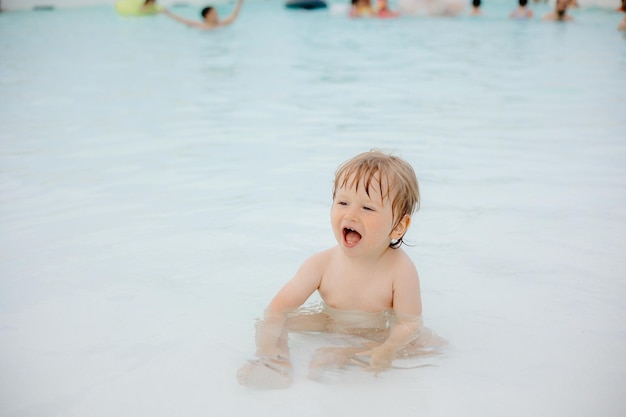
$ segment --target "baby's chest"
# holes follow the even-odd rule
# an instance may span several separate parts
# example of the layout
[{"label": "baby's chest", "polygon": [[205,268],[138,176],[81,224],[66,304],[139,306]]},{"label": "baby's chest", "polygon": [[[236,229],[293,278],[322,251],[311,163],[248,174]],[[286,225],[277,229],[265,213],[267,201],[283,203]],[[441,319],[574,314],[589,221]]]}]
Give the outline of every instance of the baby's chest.
[{"label": "baby's chest", "polygon": [[328,305],[335,308],[348,310],[381,311],[392,307],[393,291],[393,283],[389,276],[373,276],[369,275],[351,276],[348,274],[329,274],[322,279],[319,290],[320,295]]}]

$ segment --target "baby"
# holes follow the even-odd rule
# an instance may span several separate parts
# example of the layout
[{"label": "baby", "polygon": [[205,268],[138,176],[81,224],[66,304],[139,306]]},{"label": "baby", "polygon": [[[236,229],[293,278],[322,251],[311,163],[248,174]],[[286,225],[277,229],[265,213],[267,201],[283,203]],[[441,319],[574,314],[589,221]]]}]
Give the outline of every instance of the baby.
[{"label": "baby", "polygon": [[[358,336],[362,343],[346,347],[318,349],[310,365],[310,377],[317,378],[324,369],[357,363],[377,373],[390,367],[395,358],[424,352],[423,338],[420,337],[422,308],[419,277],[413,262],[401,247],[405,235],[411,223],[412,215],[419,205],[419,191],[417,178],[411,166],[399,157],[373,150],[358,155],[341,165],[336,172],[333,189],[333,201],[330,218],[337,245],[314,255],[304,261],[293,278],[280,289],[270,303],[257,327],[257,359],[246,364],[238,372],[239,382],[243,385],[267,388],[288,387],[292,381],[292,370],[287,343],[288,332],[330,332]],[[306,312],[299,308],[317,290],[323,302],[320,311]]]}]

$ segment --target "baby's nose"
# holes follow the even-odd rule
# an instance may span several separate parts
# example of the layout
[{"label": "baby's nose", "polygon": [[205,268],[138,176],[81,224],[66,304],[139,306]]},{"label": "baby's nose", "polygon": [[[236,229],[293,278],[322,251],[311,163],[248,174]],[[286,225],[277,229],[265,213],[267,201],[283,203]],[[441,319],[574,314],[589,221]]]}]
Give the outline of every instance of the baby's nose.
[{"label": "baby's nose", "polygon": [[358,219],[358,210],[354,209],[355,208],[350,208],[346,213],[346,219],[353,221],[359,220]]}]

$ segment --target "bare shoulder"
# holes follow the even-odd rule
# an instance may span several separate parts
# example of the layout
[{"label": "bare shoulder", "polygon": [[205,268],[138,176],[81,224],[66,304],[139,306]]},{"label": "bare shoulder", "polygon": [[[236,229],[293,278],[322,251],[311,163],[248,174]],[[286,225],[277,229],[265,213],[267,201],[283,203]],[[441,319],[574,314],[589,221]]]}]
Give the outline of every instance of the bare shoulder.
[{"label": "bare shoulder", "polygon": [[394,249],[387,261],[386,269],[389,273],[392,283],[394,289],[402,288],[413,289],[419,286],[419,276],[415,264],[406,252],[403,249],[400,248]]},{"label": "bare shoulder", "polygon": [[403,249],[399,248],[398,249],[394,249],[392,263],[393,261],[394,266],[393,270],[395,271],[394,275],[395,275],[399,278],[416,279],[418,278],[417,271],[416,267],[414,263],[407,253]]},{"label": "bare shoulder", "polygon": [[398,252],[395,254],[393,280],[393,307],[397,312],[413,316],[421,315],[422,311],[420,284],[419,276],[415,265],[406,252],[401,249],[394,249]]},{"label": "bare shoulder", "polygon": [[321,252],[316,253],[305,260],[302,264],[299,269],[298,274],[302,274],[320,276],[324,273],[332,257],[333,249],[328,249]]},{"label": "bare shoulder", "polygon": [[324,251],[311,256],[303,262],[294,276],[278,292],[270,303],[270,309],[277,312],[292,308],[298,307],[304,303],[314,291],[318,289],[328,261],[329,251]]}]

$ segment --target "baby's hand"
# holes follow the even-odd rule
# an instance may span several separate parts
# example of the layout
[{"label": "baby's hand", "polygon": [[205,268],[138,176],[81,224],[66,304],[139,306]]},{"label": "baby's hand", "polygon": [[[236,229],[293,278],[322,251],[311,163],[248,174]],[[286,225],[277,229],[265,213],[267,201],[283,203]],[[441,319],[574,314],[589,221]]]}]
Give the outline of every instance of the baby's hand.
[{"label": "baby's hand", "polygon": [[357,355],[360,356],[369,356],[370,358],[369,363],[370,367],[366,369],[378,373],[390,368],[394,357],[394,350],[384,345],[380,345],[371,349],[371,350],[362,352]]},{"label": "baby's hand", "polygon": [[257,348],[256,356],[262,359],[266,359],[276,361],[289,361],[289,356],[283,350],[276,347],[266,347],[262,348]]},{"label": "baby's hand", "polygon": [[394,354],[394,350],[382,345],[371,351],[370,360],[370,365],[372,369],[377,372],[390,368],[393,360]]}]

